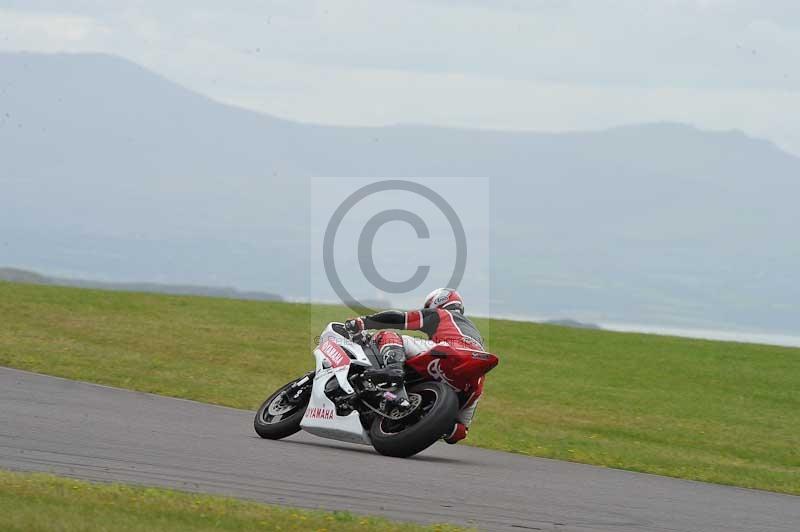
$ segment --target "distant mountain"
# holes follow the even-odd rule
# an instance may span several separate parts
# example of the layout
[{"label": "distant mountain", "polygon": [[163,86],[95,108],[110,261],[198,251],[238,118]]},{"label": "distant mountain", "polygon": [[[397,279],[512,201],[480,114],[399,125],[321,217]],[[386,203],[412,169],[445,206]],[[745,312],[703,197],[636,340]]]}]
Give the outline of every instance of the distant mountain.
[{"label": "distant mountain", "polygon": [[12,268],[4,268],[0,267],[0,281],[34,284],[55,284],[52,279],[34,272]]},{"label": "distant mountain", "polygon": [[599,325],[588,323],[581,322],[576,320],[568,319],[557,319],[555,320],[547,320],[543,322],[544,324],[555,325],[565,327],[584,329],[602,329]]},{"label": "distant mountain", "polygon": [[[679,124],[647,124],[601,131],[559,134],[474,130],[405,125],[368,128],[324,126],[296,123],[214,102],[123,59],[102,55],[0,54],[0,262],[75,277],[128,281],[142,278],[169,284],[224,285],[301,297],[310,292],[309,177],[491,177],[492,295],[494,310],[504,314],[575,317],[579,321],[643,323],[718,328],[753,328],[795,332],[800,319],[800,240],[795,236],[800,225],[800,160],[763,141],[735,132],[710,132]],[[447,199],[456,203],[472,192],[464,185]],[[414,255],[413,242],[396,241],[404,255]]]},{"label": "distant mountain", "polygon": [[250,300],[283,300],[279,295],[259,292],[244,292],[228,287],[211,287],[188,285],[171,285],[151,283],[115,283],[76,279],[70,279],[54,277],[48,277],[34,272],[12,268],[0,268],[0,281],[16,282],[21,283],[89,288],[107,290],[184,295],[191,295]]}]

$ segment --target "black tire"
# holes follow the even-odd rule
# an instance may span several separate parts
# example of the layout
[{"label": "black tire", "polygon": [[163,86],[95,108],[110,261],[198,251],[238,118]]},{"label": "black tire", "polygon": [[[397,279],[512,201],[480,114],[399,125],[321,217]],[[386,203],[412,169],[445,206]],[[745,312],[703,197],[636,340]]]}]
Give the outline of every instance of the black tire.
[{"label": "black tire", "polygon": [[412,386],[407,390],[409,394],[420,394],[422,398],[422,416],[411,414],[408,419],[414,423],[404,427],[404,420],[394,421],[377,415],[370,428],[370,434],[374,448],[382,455],[404,458],[412,456],[429,447],[452,430],[458,410],[458,400],[453,390],[446,385],[439,382],[426,382]]},{"label": "black tire", "polygon": [[256,413],[254,421],[254,428],[257,434],[262,438],[275,440],[284,438],[296,433],[300,430],[300,423],[303,417],[310,398],[310,389],[313,382],[313,374],[309,374],[310,380],[307,384],[309,391],[301,401],[296,405],[286,405],[292,408],[279,416],[278,420],[273,421],[276,416],[272,415],[269,410],[270,405],[280,396],[282,392],[291,386],[300,379],[295,380],[282,387],[265,400]]}]

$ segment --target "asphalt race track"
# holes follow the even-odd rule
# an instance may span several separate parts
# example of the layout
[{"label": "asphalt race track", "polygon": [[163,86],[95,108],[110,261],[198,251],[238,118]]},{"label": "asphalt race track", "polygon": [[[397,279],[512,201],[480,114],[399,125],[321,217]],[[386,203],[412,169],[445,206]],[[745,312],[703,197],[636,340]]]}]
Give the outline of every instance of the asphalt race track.
[{"label": "asphalt race track", "polygon": [[251,412],[111,388],[0,368],[0,469],[34,470],[98,481],[119,481],[230,495],[271,503],[384,515],[394,519],[465,524],[485,530],[632,531],[709,531],[797,532],[800,528],[800,497],[693,482],[439,443],[413,459],[392,459],[379,456],[369,447],[339,443],[301,434],[276,442],[259,439],[253,431]]}]

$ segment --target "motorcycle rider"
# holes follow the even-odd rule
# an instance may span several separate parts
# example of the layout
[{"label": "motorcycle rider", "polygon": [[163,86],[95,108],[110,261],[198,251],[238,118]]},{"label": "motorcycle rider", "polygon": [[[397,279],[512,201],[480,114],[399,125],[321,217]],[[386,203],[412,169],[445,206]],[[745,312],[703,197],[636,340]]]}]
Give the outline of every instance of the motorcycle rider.
[{"label": "motorcycle rider", "polygon": [[[369,329],[381,329],[373,338],[379,349],[384,367],[369,370],[368,378],[379,378],[383,376],[391,376],[393,381],[403,369],[405,360],[430,350],[438,343],[445,342],[452,346],[484,351],[483,339],[474,323],[464,316],[464,306],[462,298],[456,290],[448,288],[440,288],[431,292],[426,298],[422,309],[411,311],[390,310],[351,319],[345,323],[346,329],[353,334]],[[462,392],[469,393],[466,403],[458,415],[454,429],[445,439],[446,443],[454,444],[466,437],[483,389],[483,376]],[[422,331],[428,335],[429,340],[399,334],[393,330],[386,329],[413,330]]]}]

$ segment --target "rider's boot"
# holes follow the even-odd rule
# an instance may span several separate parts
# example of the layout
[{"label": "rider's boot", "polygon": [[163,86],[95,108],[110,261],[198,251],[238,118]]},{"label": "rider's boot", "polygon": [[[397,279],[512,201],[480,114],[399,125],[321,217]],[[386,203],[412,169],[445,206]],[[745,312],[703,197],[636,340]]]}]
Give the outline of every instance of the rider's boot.
[{"label": "rider's boot", "polygon": [[454,444],[466,438],[468,433],[468,427],[464,424],[460,422],[456,422],[453,429],[451,433],[444,438],[445,442],[449,444]]},{"label": "rider's boot", "polygon": [[454,427],[451,433],[444,438],[445,442],[450,444],[454,444],[466,438],[468,434],[469,427],[474,417],[475,413],[482,391],[482,381],[480,381],[476,393],[463,409],[458,413]]},{"label": "rider's boot", "polygon": [[380,331],[375,335],[374,339],[379,349],[379,354],[383,367],[379,368],[368,368],[362,374],[365,381],[369,382],[378,389],[392,391],[402,388],[405,373],[404,364],[406,357],[402,340],[399,334],[393,331]]},{"label": "rider's boot", "polygon": [[370,384],[376,389],[384,391],[393,391],[399,389],[402,385],[404,381],[405,372],[402,367],[385,367],[381,368],[367,368],[361,375],[364,381]]}]

